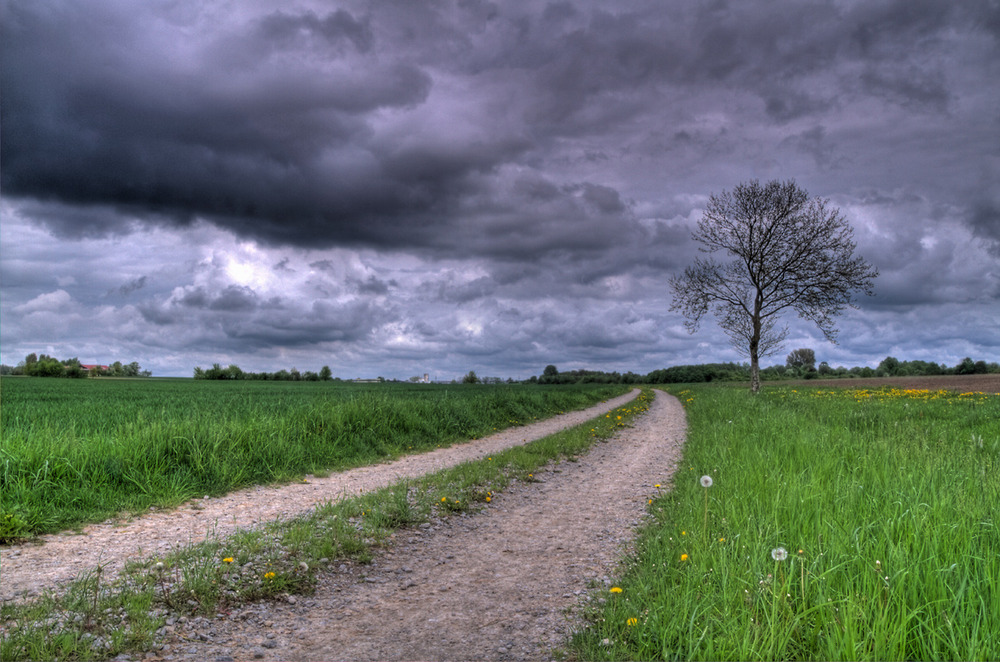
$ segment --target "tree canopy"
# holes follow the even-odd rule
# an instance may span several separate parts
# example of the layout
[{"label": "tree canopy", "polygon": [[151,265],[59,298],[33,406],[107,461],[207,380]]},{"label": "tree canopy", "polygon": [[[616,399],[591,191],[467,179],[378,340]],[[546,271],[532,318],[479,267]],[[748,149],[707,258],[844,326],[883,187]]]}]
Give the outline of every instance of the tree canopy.
[{"label": "tree canopy", "polygon": [[814,350],[807,348],[801,348],[792,351],[786,358],[786,364],[789,368],[793,368],[806,371],[811,371],[815,369],[815,354]]}]

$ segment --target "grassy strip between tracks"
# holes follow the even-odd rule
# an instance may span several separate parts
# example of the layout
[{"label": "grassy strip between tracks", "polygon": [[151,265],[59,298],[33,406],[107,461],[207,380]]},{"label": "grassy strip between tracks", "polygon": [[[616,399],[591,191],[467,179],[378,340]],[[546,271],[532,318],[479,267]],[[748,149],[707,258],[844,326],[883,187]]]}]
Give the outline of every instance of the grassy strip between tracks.
[{"label": "grassy strip between tracks", "polygon": [[634,559],[600,609],[590,614],[591,627],[576,637],[572,654],[586,660],[864,660],[931,659],[994,660],[1000,652],[1000,425],[1000,395],[907,389],[768,388],[756,397],[739,388],[701,386],[669,389],[685,403],[689,427],[684,460],[672,490],[654,501]]},{"label": "grassy strip between tracks", "polygon": [[650,394],[646,390],[638,399],[606,415],[537,441],[501,452],[487,459],[466,463],[371,493],[321,505],[304,516],[179,549],[169,555],[132,563],[117,577],[103,576],[99,570],[77,580],[67,591],[23,604],[5,605],[0,612],[5,631],[0,642],[0,660],[67,660],[107,659],[122,653],[156,649],[160,630],[169,617],[211,615],[236,605],[292,594],[309,594],[319,573],[347,558],[364,563],[394,530],[450,514],[488,508],[493,495],[514,481],[533,481],[533,472],[552,461],[571,461],[598,441],[606,440],[648,408]]}]

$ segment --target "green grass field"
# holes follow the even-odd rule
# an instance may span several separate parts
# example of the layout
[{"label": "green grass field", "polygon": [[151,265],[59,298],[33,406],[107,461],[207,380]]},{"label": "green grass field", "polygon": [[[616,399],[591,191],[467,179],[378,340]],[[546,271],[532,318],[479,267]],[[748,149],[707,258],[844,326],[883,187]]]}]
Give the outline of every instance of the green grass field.
[{"label": "green grass field", "polygon": [[674,489],[652,502],[652,522],[643,532],[634,558],[601,609],[591,614],[592,628],[576,637],[573,651],[580,659],[633,660],[637,659],[992,660],[1000,657],[1000,473],[1000,395],[885,389],[766,388],[757,398],[739,388],[702,386],[670,389],[685,404],[689,426],[684,463],[674,480]]},{"label": "green grass field", "polygon": [[359,385],[330,382],[213,382],[186,380],[48,380],[28,378],[3,378],[0,415],[0,541],[64,529],[123,513],[177,505],[194,496],[221,494],[243,486],[293,480],[308,473],[322,473],[430,449],[593,404],[626,391],[627,387],[589,386],[574,387],[377,384]]}]

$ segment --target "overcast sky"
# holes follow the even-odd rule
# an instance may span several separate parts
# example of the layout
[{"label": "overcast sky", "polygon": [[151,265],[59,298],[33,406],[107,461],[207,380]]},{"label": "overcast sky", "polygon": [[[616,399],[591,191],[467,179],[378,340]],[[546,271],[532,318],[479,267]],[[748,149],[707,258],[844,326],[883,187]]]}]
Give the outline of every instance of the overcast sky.
[{"label": "overcast sky", "polygon": [[547,366],[645,372],[672,365],[744,359],[710,319],[692,336],[671,307],[667,281],[700,255],[690,236],[709,196],[750,180],[791,180],[840,209],[854,228],[859,253],[880,270],[875,292],[839,318],[839,345],[790,315],[792,333],[781,353],[761,363],[781,363],[792,348],[809,347],[833,366],[875,365],[886,356],[957,364],[963,357],[1000,361],[1000,5],[995,1],[545,1],[95,0],[0,0],[0,130],[0,348],[3,364],[16,365],[29,351],[99,363],[137,361],[156,375],[190,376],[195,365],[234,364],[251,371],[332,368],[334,376],[453,379],[473,369],[481,376],[528,378]]}]

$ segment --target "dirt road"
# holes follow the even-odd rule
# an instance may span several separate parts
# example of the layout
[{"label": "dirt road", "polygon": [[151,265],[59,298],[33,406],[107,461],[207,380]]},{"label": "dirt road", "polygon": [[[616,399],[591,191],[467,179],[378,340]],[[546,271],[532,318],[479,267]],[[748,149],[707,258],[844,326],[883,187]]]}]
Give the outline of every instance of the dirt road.
[{"label": "dirt road", "polygon": [[250,605],[221,619],[178,625],[169,646],[158,653],[165,660],[546,660],[580,622],[572,614],[588,601],[609,597],[607,582],[628,549],[651,496],[668,487],[681,456],[685,433],[684,409],[676,399],[659,391],[648,412],[611,441],[600,443],[576,461],[559,463],[538,474],[541,482],[520,484],[497,495],[487,510],[471,516],[454,517],[397,533],[391,545],[370,566],[346,566],[322,579],[315,595],[283,603]]}]

